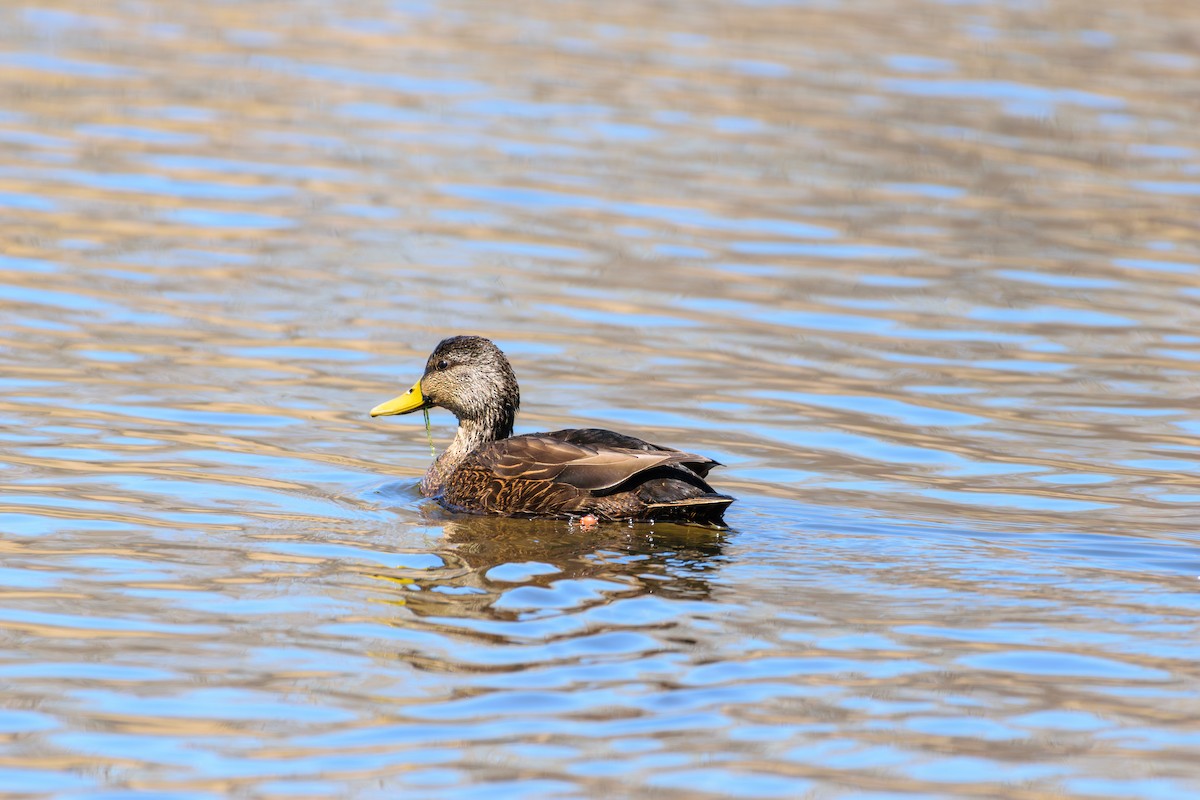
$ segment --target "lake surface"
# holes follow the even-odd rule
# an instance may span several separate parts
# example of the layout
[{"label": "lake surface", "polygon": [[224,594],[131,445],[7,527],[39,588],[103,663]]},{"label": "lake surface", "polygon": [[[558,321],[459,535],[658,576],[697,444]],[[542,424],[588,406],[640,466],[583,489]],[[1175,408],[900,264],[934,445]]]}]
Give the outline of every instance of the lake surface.
[{"label": "lake surface", "polygon": [[[1183,798],[1200,795],[1200,203],[1200,45],[1194,8],[1175,2],[856,3],[224,2],[17,0],[0,10],[0,790],[26,798],[998,797]],[[437,340],[456,333],[487,334],[508,352],[523,386],[518,431],[601,425],[716,457],[715,488],[736,495],[727,531],[450,517],[416,493],[430,453],[420,416],[371,420],[366,411],[410,386]],[[448,444],[454,419],[434,411],[434,442]]]}]

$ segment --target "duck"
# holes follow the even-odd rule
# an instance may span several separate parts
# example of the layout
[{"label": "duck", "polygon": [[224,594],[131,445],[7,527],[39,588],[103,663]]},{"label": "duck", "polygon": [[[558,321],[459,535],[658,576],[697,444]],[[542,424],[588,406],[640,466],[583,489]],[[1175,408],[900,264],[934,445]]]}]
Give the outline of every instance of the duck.
[{"label": "duck", "polygon": [[596,427],[514,435],[513,429],[520,402],[519,384],[510,362],[497,345],[483,336],[457,335],[442,340],[429,356],[420,379],[406,392],[371,409],[370,417],[401,415],[436,407],[450,411],[459,422],[453,441],[433,462],[419,484],[420,494],[434,499],[448,511],[482,515],[596,521],[667,522],[725,528],[723,514],[735,498],[715,491],[706,481],[710,469],[721,465],[711,458],[651,443],[639,438]]}]

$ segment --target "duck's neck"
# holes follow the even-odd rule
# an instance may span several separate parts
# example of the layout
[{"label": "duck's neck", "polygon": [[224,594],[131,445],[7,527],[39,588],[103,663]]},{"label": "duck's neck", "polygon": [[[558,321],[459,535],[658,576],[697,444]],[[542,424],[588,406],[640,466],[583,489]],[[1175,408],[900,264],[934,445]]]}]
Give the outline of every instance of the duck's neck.
[{"label": "duck's neck", "polygon": [[510,437],[512,433],[516,409],[505,406],[498,410],[496,414],[483,418],[460,419],[456,435],[449,447],[440,455],[430,467],[421,483],[420,490],[426,496],[433,496],[441,493],[449,476],[461,465],[464,460],[479,448],[491,442]]}]

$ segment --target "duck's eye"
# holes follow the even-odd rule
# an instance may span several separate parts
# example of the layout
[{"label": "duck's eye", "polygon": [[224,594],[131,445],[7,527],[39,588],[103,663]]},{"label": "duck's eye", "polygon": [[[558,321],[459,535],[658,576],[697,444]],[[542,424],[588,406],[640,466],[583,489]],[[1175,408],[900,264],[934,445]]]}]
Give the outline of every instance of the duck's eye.
[{"label": "duck's eye", "polygon": [[436,366],[437,370],[443,371],[449,368],[449,362],[444,359],[439,360]]}]

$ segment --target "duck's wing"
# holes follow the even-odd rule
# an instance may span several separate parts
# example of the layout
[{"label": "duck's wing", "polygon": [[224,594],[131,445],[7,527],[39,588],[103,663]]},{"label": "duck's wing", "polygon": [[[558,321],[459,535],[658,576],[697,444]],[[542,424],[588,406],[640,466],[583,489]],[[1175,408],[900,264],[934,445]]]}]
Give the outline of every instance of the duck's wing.
[{"label": "duck's wing", "polygon": [[690,460],[703,458],[678,451],[636,449],[603,444],[584,444],[572,442],[553,434],[533,434],[512,437],[492,443],[478,450],[470,460],[489,471],[500,481],[543,481],[566,485],[591,493],[597,493],[616,488],[640,473],[670,464],[686,465]]},{"label": "duck's wing", "polygon": [[654,444],[638,438],[605,429],[586,428],[560,430],[538,435],[552,438],[565,443],[587,447],[674,454],[687,457],[672,460],[704,478],[713,467],[721,466],[720,462],[704,456]]}]

